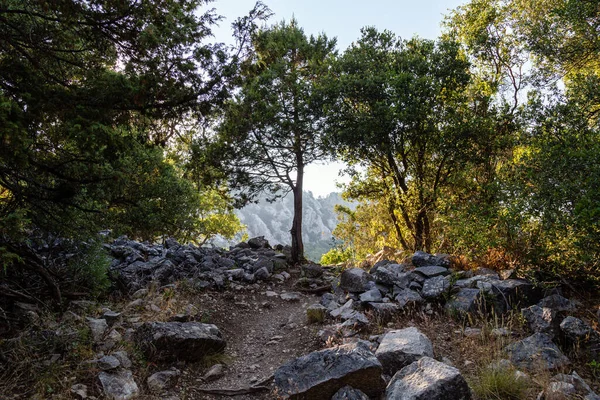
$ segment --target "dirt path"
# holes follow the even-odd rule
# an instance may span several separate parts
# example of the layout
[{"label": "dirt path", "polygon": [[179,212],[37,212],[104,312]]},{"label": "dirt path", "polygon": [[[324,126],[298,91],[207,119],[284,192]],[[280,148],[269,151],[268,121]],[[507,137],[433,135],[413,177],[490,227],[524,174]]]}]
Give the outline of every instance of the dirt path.
[{"label": "dirt path", "polygon": [[[228,342],[224,360],[214,360],[227,364],[224,376],[216,381],[209,383],[203,382],[201,378],[209,366],[191,365],[185,369],[178,385],[180,399],[228,399],[233,397],[207,394],[198,390],[199,388],[222,389],[234,389],[248,387],[270,376],[281,365],[291,359],[308,353],[320,347],[316,337],[319,325],[307,325],[305,311],[310,304],[317,303],[320,297],[309,294],[299,294],[299,299],[294,301],[284,300],[274,295],[292,291],[289,283],[268,288],[263,286],[259,289],[250,290],[244,289],[226,293],[212,293],[204,297],[200,307],[208,316],[209,322],[217,325]],[[270,392],[264,391],[258,393],[236,396],[235,400],[256,399],[270,399],[274,397]]]}]

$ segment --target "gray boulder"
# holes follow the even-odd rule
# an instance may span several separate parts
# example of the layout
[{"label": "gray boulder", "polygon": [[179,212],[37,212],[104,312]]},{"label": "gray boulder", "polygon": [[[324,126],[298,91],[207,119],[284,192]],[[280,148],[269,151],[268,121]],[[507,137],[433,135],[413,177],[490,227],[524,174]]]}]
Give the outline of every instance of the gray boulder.
[{"label": "gray boulder", "polygon": [[382,296],[380,290],[376,288],[375,288],[362,293],[359,297],[360,301],[364,303],[371,302],[381,302],[382,300]]},{"label": "gray boulder", "polygon": [[384,372],[391,376],[402,368],[425,356],[430,357],[434,356],[432,343],[428,338],[415,327],[391,331],[385,334],[381,340],[380,345],[375,353],[377,359],[381,362]]},{"label": "gray boulder", "polygon": [[349,385],[372,397],[380,396],[385,387],[385,383],[381,377],[382,368],[380,363],[371,351],[367,342],[359,341],[358,342],[318,351],[309,354],[292,360],[282,366],[275,371],[274,378],[278,395],[288,399],[330,400],[342,387]]},{"label": "gray boulder", "polygon": [[105,397],[111,400],[126,400],[138,397],[139,393],[139,389],[130,370],[120,370],[116,372],[100,372],[98,377],[100,381]]},{"label": "gray boulder", "polygon": [[386,400],[467,400],[471,399],[471,393],[467,383],[460,373],[458,369],[428,357],[424,357],[419,360],[405,367],[394,375],[387,388],[386,395]]},{"label": "gray boulder", "polygon": [[320,265],[311,263],[302,266],[302,271],[305,277],[310,278],[320,278],[324,273],[324,269]]},{"label": "gray boulder", "polygon": [[264,237],[265,236],[261,236],[259,237],[252,238],[247,241],[247,242],[250,247],[250,248],[257,249],[266,249],[271,248],[270,244],[269,243]]},{"label": "gray boulder", "polygon": [[397,304],[389,303],[377,303],[373,302],[368,304],[369,309],[371,309],[375,317],[379,323],[385,323],[391,320],[396,313],[401,309]]},{"label": "gray boulder", "polygon": [[537,303],[541,298],[541,289],[533,287],[531,283],[524,280],[516,279],[509,279],[505,280],[492,281],[492,290],[491,292],[495,300],[494,303],[497,313],[503,313],[515,307],[523,308]]},{"label": "gray boulder", "polygon": [[423,277],[428,278],[432,278],[438,276],[445,276],[450,274],[449,270],[447,268],[439,266],[422,266],[424,267],[419,267],[414,269],[414,272],[422,275]]},{"label": "gray boulder", "polygon": [[440,297],[445,293],[449,292],[450,288],[450,283],[447,277],[441,276],[438,276],[425,280],[421,293],[422,297],[426,299],[432,300],[436,299]]},{"label": "gray boulder", "polygon": [[577,318],[568,315],[560,324],[560,329],[568,341],[573,344],[578,344],[580,345],[596,343],[600,342],[600,335],[593,328],[583,321]]},{"label": "gray boulder", "polygon": [[88,323],[92,336],[93,341],[96,343],[102,340],[104,335],[108,329],[108,325],[106,319],[96,319],[88,317],[87,319]]},{"label": "gray boulder", "polygon": [[345,386],[338,391],[332,398],[331,400],[369,400],[369,398],[366,394],[359,390],[355,389],[350,386]]},{"label": "gray boulder", "polygon": [[140,348],[145,354],[149,360],[160,361],[198,361],[208,355],[220,352],[225,348],[226,344],[219,329],[215,325],[196,322],[152,322],[141,325],[134,334],[134,338]]},{"label": "gray boulder", "polygon": [[542,308],[547,307],[545,308],[550,308],[556,312],[566,312],[575,310],[575,305],[568,299],[558,294],[553,294],[542,299],[537,305]]},{"label": "gray boulder", "polygon": [[465,314],[474,314],[482,310],[481,293],[480,289],[462,288],[446,303],[445,307],[448,311],[464,315]]},{"label": "gray boulder", "polygon": [[428,253],[422,251],[418,251],[413,254],[411,260],[412,264],[416,267],[435,266],[450,267],[450,259],[448,255],[432,255]]},{"label": "gray boulder", "polygon": [[398,292],[395,298],[396,301],[401,308],[408,306],[413,306],[424,303],[424,300],[419,293],[414,290],[408,289],[403,289]]},{"label": "gray boulder", "polygon": [[532,332],[537,332],[546,333],[554,338],[558,326],[558,322],[556,317],[556,313],[553,309],[545,307],[541,307],[537,305],[534,305],[527,308],[522,309],[521,312],[528,324]]},{"label": "gray boulder", "polygon": [[512,363],[518,367],[530,370],[544,369],[545,370],[553,370],[565,366],[569,364],[569,360],[552,341],[552,339],[549,335],[542,333],[536,333],[531,336],[508,346],[504,349],[508,354]]},{"label": "gray boulder", "polygon": [[121,364],[118,358],[114,356],[110,355],[106,356],[104,356],[100,358],[100,359],[96,361],[98,368],[105,371],[115,369],[121,366]]},{"label": "gray boulder", "polygon": [[344,271],[341,275],[340,286],[343,290],[354,293],[359,293],[364,292],[370,289],[369,280],[370,277],[368,273],[362,269],[358,268],[351,268]]},{"label": "gray boulder", "polygon": [[152,393],[159,394],[166,391],[172,389],[176,385],[178,380],[181,372],[174,368],[169,370],[157,372],[148,377],[147,382],[148,387]]},{"label": "gray boulder", "polygon": [[600,400],[600,396],[593,392],[589,385],[574,371],[571,375],[562,374],[558,374],[553,377],[543,393],[546,400],[563,399],[569,398],[591,400]]}]

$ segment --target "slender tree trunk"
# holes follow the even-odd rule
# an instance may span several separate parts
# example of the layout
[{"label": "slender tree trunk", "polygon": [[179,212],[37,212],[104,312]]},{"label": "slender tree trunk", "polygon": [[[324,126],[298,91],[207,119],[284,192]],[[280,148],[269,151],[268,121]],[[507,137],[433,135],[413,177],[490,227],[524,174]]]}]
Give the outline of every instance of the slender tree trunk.
[{"label": "slender tree trunk", "polygon": [[415,227],[414,235],[415,239],[414,246],[414,251],[421,251],[425,250],[425,228],[424,224],[423,211],[419,211],[416,216],[414,225]]},{"label": "slender tree trunk", "polygon": [[302,215],[303,193],[303,177],[304,171],[303,158],[300,152],[297,156],[297,175],[296,184],[293,189],[294,201],[294,216],[291,230],[292,246],[291,252],[292,260],[295,263],[304,260],[304,250],[302,236]]}]

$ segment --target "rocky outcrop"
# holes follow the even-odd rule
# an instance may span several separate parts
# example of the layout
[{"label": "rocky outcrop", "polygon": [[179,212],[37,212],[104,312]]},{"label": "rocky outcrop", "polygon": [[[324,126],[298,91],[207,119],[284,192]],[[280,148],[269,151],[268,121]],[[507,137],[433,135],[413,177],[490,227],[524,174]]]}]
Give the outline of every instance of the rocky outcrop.
[{"label": "rocky outcrop", "polygon": [[270,279],[273,274],[287,267],[285,254],[275,251],[263,237],[251,238],[247,243],[240,243],[227,251],[217,248],[198,247],[191,244],[181,245],[172,239],[167,239],[164,244],[155,244],[141,243],[123,238],[119,238],[106,247],[114,258],[110,268],[112,276],[124,290],[132,293],[147,286],[152,282],[164,285],[187,279],[191,285],[201,289],[210,288],[223,288],[226,281],[252,282]]},{"label": "rocky outcrop", "polygon": [[405,367],[394,375],[387,387],[386,394],[386,400],[467,400],[471,399],[471,394],[467,383],[460,373],[458,369],[428,357],[424,357],[419,360]]},{"label": "rocky outcrop", "polygon": [[290,361],[276,370],[274,377],[278,395],[286,399],[329,400],[343,387],[349,385],[372,397],[380,395],[386,386],[381,377],[383,367],[364,341],[332,348],[314,352]]},{"label": "rocky outcrop", "polygon": [[404,367],[425,356],[430,357],[434,356],[432,343],[428,338],[415,327],[391,331],[384,335],[378,348],[375,353],[377,359],[381,362],[384,372],[391,376]]},{"label": "rocky outcrop", "polygon": [[135,341],[149,360],[165,362],[166,361],[201,361],[205,356],[223,351],[226,345],[221,333],[215,325],[196,322],[152,322],[141,325],[135,332]]}]

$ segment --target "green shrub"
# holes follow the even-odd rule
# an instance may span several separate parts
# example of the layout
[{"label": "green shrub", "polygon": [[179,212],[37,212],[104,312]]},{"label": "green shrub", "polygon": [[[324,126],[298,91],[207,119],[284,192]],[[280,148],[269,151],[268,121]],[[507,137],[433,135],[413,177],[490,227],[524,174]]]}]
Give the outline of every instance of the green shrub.
[{"label": "green shrub", "polygon": [[321,256],[320,264],[325,265],[332,265],[342,263],[347,261],[352,258],[352,251],[350,248],[342,250],[338,248],[334,248]]},{"label": "green shrub", "polygon": [[99,241],[90,242],[90,243],[74,257],[69,260],[68,265],[69,271],[74,284],[79,288],[83,289],[87,289],[92,297],[98,297],[105,293],[110,287],[111,283],[108,276],[108,270],[111,262],[109,257]]}]

